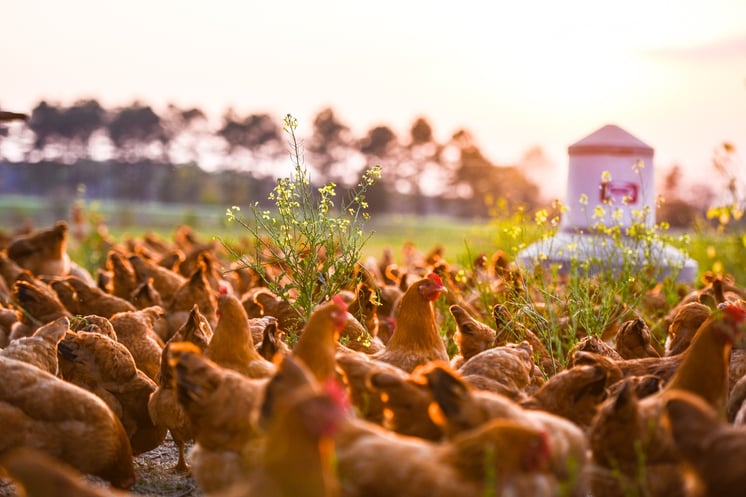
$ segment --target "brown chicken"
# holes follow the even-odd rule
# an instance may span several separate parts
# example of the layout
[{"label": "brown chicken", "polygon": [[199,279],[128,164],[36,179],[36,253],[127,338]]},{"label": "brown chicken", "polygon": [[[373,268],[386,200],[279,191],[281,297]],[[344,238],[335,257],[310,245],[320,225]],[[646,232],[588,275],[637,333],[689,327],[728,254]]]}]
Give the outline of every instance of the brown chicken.
[{"label": "brown chicken", "polygon": [[638,318],[626,321],[621,324],[615,338],[615,348],[619,354],[624,359],[630,359],[648,357],[659,357],[661,355],[653,344],[650,330],[646,322],[641,318]]},{"label": "brown chicken", "polygon": [[588,440],[581,428],[567,419],[541,410],[525,409],[504,395],[474,388],[463,380],[458,374],[447,367],[434,365],[431,370],[423,372],[431,388],[437,408],[430,411],[434,421],[441,425],[444,432],[449,439],[483,424],[494,418],[511,420],[546,432],[551,453],[550,470],[561,481],[575,491],[582,492],[585,486],[583,471],[587,463]]},{"label": "brown chicken", "polygon": [[531,409],[540,409],[570,420],[582,428],[587,429],[595,416],[600,403],[606,399],[607,393],[607,370],[600,366],[579,366],[567,369],[549,378],[542,387],[527,399],[520,403],[523,407]]},{"label": "brown chicken", "polygon": [[396,313],[396,323],[395,332],[382,351],[372,355],[373,358],[396,366],[410,373],[418,366],[426,364],[434,360],[449,361],[444,341],[440,335],[432,304],[445,290],[440,277],[432,273],[426,277],[418,280],[411,284],[403,296]]},{"label": "brown chicken", "polygon": [[259,287],[248,292],[241,299],[249,317],[260,317],[271,316],[277,318],[279,328],[288,332],[295,332],[301,330],[304,323],[300,319],[298,314],[286,300],[274,294],[266,288]]},{"label": "brown chicken", "polygon": [[70,326],[70,330],[75,331],[79,331],[93,333],[98,333],[108,337],[117,342],[117,337],[116,332],[109,319],[95,315],[88,315],[81,317],[76,317],[71,320]]},{"label": "brown chicken", "polygon": [[113,295],[127,300],[131,300],[132,293],[139,284],[137,276],[132,265],[125,254],[117,250],[112,249],[107,254],[105,265],[106,269],[110,274],[110,279],[108,284],[109,292]]},{"label": "brown chicken", "polygon": [[337,385],[332,384],[320,386],[302,364],[291,356],[285,356],[280,361],[277,374],[269,381],[261,408],[263,425],[266,433],[264,447],[255,466],[239,485],[227,492],[226,496],[260,495],[266,497],[292,497],[296,496],[321,497],[336,497],[340,491],[338,475],[336,469],[333,437],[338,425],[347,414],[348,405],[343,390]]},{"label": "brown chicken", "polygon": [[63,276],[70,273],[71,263],[67,250],[67,236],[68,228],[66,222],[58,221],[53,227],[34,231],[30,234],[18,237],[6,248],[7,256],[21,267],[30,271],[35,275]]},{"label": "brown chicken", "polygon": [[698,302],[691,302],[683,305],[677,306],[677,311],[673,315],[667,333],[664,352],[666,356],[671,356],[679,354],[685,351],[689,346],[694,335],[703,322],[711,315],[711,308]]},{"label": "brown chicken", "polygon": [[161,356],[164,344],[160,337],[155,330],[155,324],[164,314],[163,309],[159,307],[151,307],[134,311],[118,312],[111,316],[109,320],[116,333],[117,340],[126,346],[132,355],[137,368],[155,382],[158,382],[158,374],[161,364]]},{"label": "brown chicken", "polygon": [[665,410],[677,452],[696,476],[701,486],[701,493],[697,495],[718,497],[741,496],[746,488],[746,474],[742,464],[746,457],[746,427],[730,425],[722,420],[719,414],[698,396],[680,392],[671,392],[666,401]]},{"label": "brown chicken", "polygon": [[153,280],[153,286],[158,292],[165,303],[170,303],[177,291],[187,279],[177,272],[160,266],[155,262],[140,254],[134,254],[127,257],[136,274],[138,283],[142,283],[148,281],[151,277]]},{"label": "brown chicken", "polygon": [[218,310],[219,318],[209,344],[205,350],[205,357],[222,367],[236,371],[250,378],[266,378],[272,376],[276,369],[274,364],[260,355],[255,348],[250,327],[249,319],[240,301],[233,294],[225,293],[218,296]]},{"label": "brown chicken", "polygon": [[156,383],[136,367],[133,357],[124,345],[105,336],[97,333],[69,331],[58,346],[61,376],[67,381],[91,392],[101,398],[120,419],[130,440],[132,451],[136,454],[147,452],[160,445],[166,435],[166,429],[154,425],[148,412],[148,401],[151,394],[156,388]]},{"label": "brown chicken", "polygon": [[10,339],[32,335],[35,330],[42,325],[62,317],[72,318],[72,315],[59,300],[56,293],[47,285],[41,281],[28,275],[29,279],[18,279],[13,286],[11,298],[12,304],[19,312],[19,320],[11,327]]},{"label": "brown chicken", "polygon": [[194,439],[194,429],[190,420],[181,404],[179,403],[174,385],[174,379],[172,369],[168,362],[170,344],[176,342],[190,342],[197,346],[200,351],[204,352],[212,335],[212,330],[204,317],[199,312],[198,306],[195,304],[188,319],[165,346],[162,352],[161,365],[158,377],[158,387],[150,396],[148,403],[148,411],[152,420],[155,425],[168,429],[174,442],[177,446],[179,455],[177,463],[173,470],[180,472],[185,472],[190,470],[186,460],[185,448],[186,443]]},{"label": "brown chicken", "polygon": [[119,312],[135,311],[136,309],[132,303],[126,300],[107,293],[96,286],[92,286],[75,276],[67,276],[64,281],[73,288],[77,302],[76,314],[84,315],[93,314],[108,318]]},{"label": "brown chicken", "polygon": [[474,356],[457,369],[458,373],[469,383],[476,387],[496,392],[507,396],[515,400],[523,400],[529,393],[529,387],[534,382],[535,366],[533,359],[533,351],[528,342],[524,341],[520,344],[510,344],[488,349]]},{"label": "brown chicken", "polygon": [[504,345],[510,343],[519,343],[525,340],[530,344],[536,357],[536,363],[546,375],[551,375],[558,371],[561,367],[554,359],[547,349],[542,340],[538,338],[534,332],[514,319],[514,318],[506,306],[502,304],[495,304],[492,309],[492,315],[495,320],[496,326],[496,345]]},{"label": "brown chicken", "polygon": [[320,384],[330,379],[338,379],[335,356],[337,351],[337,346],[340,333],[348,319],[347,306],[339,296],[335,296],[332,300],[321,305],[314,309],[308,321],[303,328],[300,337],[292,350],[293,356],[303,362],[306,367],[311,371]]},{"label": "brown chicken", "polygon": [[217,312],[218,308],[217,293],[211,288],[206,275],[206,267],[202,264],[178,287],[173,296],[167,304],[169,336],[179,329],[186,319],[193,306],[198,305],[201,313],[208,321],[214,330],[217,325]]},{"label": "brown chicken", "polygon": [[195,444],[190,452],[192,474],[202,490],[207,493],[216,493],[229,487],[240,480],[256,462],[261,446],[261,431],[257,425],[257,415],[268,379],[251,379],[235,371],[221,367],[201,354],[198,347],[188,342],[171,342],[169,348],[168,362],[172,369],[174,386],[179,402],[184,409],[194,429]]},{"label": "brown chicken", "polygon": [[57,345],[62,340],[69,328],[69,321],[67,317],[61,317],[37,329],[32,336],[19,338],[10,342],[6,348],[0,350],[0,356],[16,359],[33,365],[57,377],[59,370],[59,363],[57,355]]},{"label": "brown chicken", "polygon": [[[279,329],[277,319],[270,316],[260,318],[250,318],[250,325],[257,351],[263,357],[268,360],[273,360],[277,354],[285,355],[290,353],[290,348],[287,344],[284,331]],[[258,335],[259,330],[262,334]]]},{"label": "brown chicken", "polygon": [[29,497],[124,497],[132,494],[112,488],[107,488],[86,482],[80,472],[71,466],[64,462],[49,456],[44,452],[28,447],[20,447],[9,451],[0,458],[0,475],[3,469],[7,472],[19,490],[16,494]]},{"label": "brown chicken", "polygon": [[[148,280],[137,285],[131,293],[129,297],[130,302],[137,308],[140,309],[153,306],[159,306],[165,309],[165,305],[162,298],[153,285],[153,279],[149,278]],[[164,341],[168,340],[169,337],[168,322],[165,327],[159,334]]]},{"label": "brown chicken", "polygon": [[347,416],[341,422],[334,438],[342,493],[346,496],[379,496],[406,495],[410,497],[441,497],[459,495],[514,495],[530,495],[543,496],[554,495],[559,489],[556,479],[547,469],[551,454],[546,432],[511,420],[499,419],[490,420],[472,430],[464,431],[451,440],[439,443],[393,433],[375,424]]},{"label": "brown chicken", "polygon": [[100,476],[119,488],[130,488],[135,480],[132,452],[127,435],[119,419],[101,399],[90,392],[21,361],[0,357],[0,410],[0,457],[12,448],[27,446],[38,449],[73,466],[80,472]]},{"label": "brown chicken", "polygon": [[454,318],[457,329],[453,337],[459,351],[459,353],[451,359],[451,366],[457,370],[464,362],[477,354],[494,346],[496,335],[496,331],[489,326],[477,320],[462,307],[457,305],[450,305],[449,310]]}]

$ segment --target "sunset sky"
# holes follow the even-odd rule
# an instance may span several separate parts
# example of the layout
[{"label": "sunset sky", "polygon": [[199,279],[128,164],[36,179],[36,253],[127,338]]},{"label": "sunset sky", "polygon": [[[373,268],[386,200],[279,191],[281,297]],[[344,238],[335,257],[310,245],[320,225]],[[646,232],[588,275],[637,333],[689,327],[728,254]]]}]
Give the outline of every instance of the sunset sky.
[{"label": "sunset sky", "polygon": [[81,98],[96,98],[106,107],[130,104],[136,99],[162,110],[169,103],[200,107],[217,120],[228,106],[242,113],[269,112],[279,119],[288,112],[299,118],[301,135],[319,109],[329,106],[359,135],[374,125],[386,124],[403,135],[417,116],[428,117],[439,139],[446,139],[460,127],[470,130],[487,156],[498,165],[516,163],[531,146],[541,146],[555,167],[542,188],[560,195],[567,171],[567,146],[607,123],[617,124],[655,148],[657,170],[680,164],[689,177],[711,173],[712,150],[725,140],[734,143],[742,161],[746,158],[746,2],[742,0],[633,0],[497,1],[379,0],[375,2],[332,0],[309,1],[151,0],[108,2],[89,0],[9,0],[0,8],[0,109],[28,112],[42,99],[66,106]]}]

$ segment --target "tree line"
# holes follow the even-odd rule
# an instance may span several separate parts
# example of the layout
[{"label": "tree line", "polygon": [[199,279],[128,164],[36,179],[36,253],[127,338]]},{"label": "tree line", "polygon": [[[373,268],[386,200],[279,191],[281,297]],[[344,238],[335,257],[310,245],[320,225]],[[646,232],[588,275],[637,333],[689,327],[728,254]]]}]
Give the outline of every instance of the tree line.
[{"label": "tree line", "polygon": [[[24,123],[8,126],[0,140],[0,193],[74,194],[84,187],[87,197],[125,200],[234,205],[266,200],[284,166],[288,166],[288,147],[281,123],[283,117],[260,113],[240,114],[230,108],[223,114],[218,125],[213,126],[202,109],[169,105],[162,113],[141,102],[114,109],[104,108],[96,99],[86,99],[67,106],[40,101]],[[431,122],[424,116],[416,117],[404,137],[385,124],[372,127],[359,137],[328,107],[316,113],[306,137],[300,129],[306,165],[318,185],[333,181],[341,190],[355,184],[364,171],[375,164],[382,167],[382,178],[368,197],[372,212],[409,211],[418,214],[436,213],[469,216],[486,216],[497,198],[506,209],[521,207],[531,210],[542,204],[540,188],[521,171],[527,164],[499,166],[488,160],[468,129],[458,129],[445,141],[436,140]],[[542,156],[541,149],[534,149],[530,157]]]}]

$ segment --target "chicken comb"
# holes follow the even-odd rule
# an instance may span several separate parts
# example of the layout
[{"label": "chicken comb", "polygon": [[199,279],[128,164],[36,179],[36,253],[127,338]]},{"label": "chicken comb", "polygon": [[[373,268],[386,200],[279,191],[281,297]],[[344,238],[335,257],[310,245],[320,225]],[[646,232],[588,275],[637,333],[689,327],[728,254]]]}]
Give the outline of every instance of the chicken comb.
[{"label": "chicken comb", "polygon": [[227,285],[223,284],[221,284],[219,288],[219,295],[224,295],[228,294],[228,289]]},{"label": "chicken comb", "polygon": [[741,306],[739,302],[725,302],[718,305],[718,308],[722,310],[730,320],[740,323],[746,320],[746,310]]},{"label": "chicken comb", "polygon": [[437,284],[442,287],[444,285],[443,284],[442,280],[438,274],[434,273],[428,273],[427,278],[431,280]]},{"label": "chicken comb", "polygon": [[332,300],[343,312],[347,312],[347,305],[339,294],[336,294],[332,299]]}]

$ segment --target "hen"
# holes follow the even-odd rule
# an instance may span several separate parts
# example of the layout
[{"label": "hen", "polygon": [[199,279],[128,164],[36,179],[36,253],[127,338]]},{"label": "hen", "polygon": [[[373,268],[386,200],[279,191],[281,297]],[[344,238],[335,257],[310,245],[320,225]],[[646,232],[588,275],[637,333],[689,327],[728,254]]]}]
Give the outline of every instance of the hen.
[{"label": "hen", "polygon": [[72,318],[72,315],[59,300],[56,293],[47,285],[39,280],[32,277],[28,280],[18,279],[13,286],[11,297],[13,306],[19,310],[19,320],[11,326],[10,339],[32,335],[35,330],[42,325],[62,317]]},{"label": "hen", "polygon": [[536,362],[545,374],[554,374],[560,367],[549,352],[541,339],[531,330],[517,321],[513,316],[505,305],[497,304],[492,309],[492,315],[495,320],[497,334],[495,342],[496,345],[504,345],[510,343],[519,343],[525,340],[530,344],[536,356]]},{"label": "hen", "polygon": [[130,262],[122,252],[115,250],[110,250],[107,255],[105,266],[110,274],[110,278],[108,286],[111,294],[124,299],[130,300],[133,292],[138,285],[138,281],[137,276]]},{"label": "hen", "polygon": [[163,315],[163,310],[159,307],[150,307],[144,309],[133,311],[118,312],[111,316],[109,320],[116,333],[117,340],[126,346],[132,355],[137,368],[147,375],[153,381],[157,382],[161,363],[161,355],[164,344],[154,328],[155,324]]},{"label": "hen", "polygon": [[174,387],[177,397],[193,427],[195,444],[190,452],[192,474],[204,492],[211,493],[226,489],[241,479],[247,470],[255,463],[260,449],[261,431],[258,427],[256,419],[267,379],[251,379],[233,370],[222,368],[202,355],[196,345],[186,342],[172,342],[169,347],[168,362],[172,369]]},{"label": "hen", "polygon": [[445,291],[442,281],[439,276],[432,273],[425,277],[412,283],[402,297],[396,315],[396,323],[395,332],[386,345],[385,349],[372,355],[374,359],[394,365],[410,373],[418,366],[426,364],[434,360],[448,361],[449,359],[444,342],[440,335],[432,303]]},{"label": "hen", "polygon": [[215,291],[211,287],[206,275],[206,267],[202,263],[175,291],[171,300],[163,298],[167,303],[169,336],[179,329],[186,319],[193,306],[198,305],[201,313],[208,321],[214,330],[217,325],[217,316],[218,304]]},{"label": "hen", "polygon": [[27,446],[38,449],[53,457],[65,461],[83,473],[91,474],[104,478],[119,488],[130,488],[135,480],[132,452],[127,435],[119,419],[99,397],[77,386],[62,380],[32,365],[12,359],[0,357],[0,410],[0,456],[13,448]]},{"label": "hen", "polygon": [[172,300],[176,292],[187,279],[175,271],[165,268],[150,260],[145,256],[138,254],[134,254],[127,257],[134,270],[139,284],[148,281],[151,277],[153,280],[153,287],[157,290],[164,302],[168,303]]},{"label": "hen", "polygon": [[3,468],[20,489],[17,494],[28,497],[124,497],[132,494],[114,489],[109,489],[85,482],[79,471],[60,460],[54,458],[41,451],[28,447],[22,447],[9,451],[0,458],[0,474]]},{"label": "hen", "polygon": [[477,354],[494,346],[496,335],[496,331],[487,325],[478,321],[474,318],[463,308],[457,305],[450,305],[449,310],[455,321],[457,329],[453,337],[458,349],[459,353],[451,359],[451,366],[457,369],[466,361]]},{"label": "hen", "polygon": [[665,408],[676,450],[703,486],[703,495],[723,497],[743,495],[746,484],[746,474],[741,463],[746,459],[746,427],[735,427],[724,422],[713,408],[697,396],[680,391],[667,397]]},{"label": "hen", "polygon": [[27,235],[14,239],[7,248],[7,256],[21,267],[30,271],[35,275],[55,275],[60,276],[70,274],[71,262],[67,250],[67,234],[68,228],[66,222],[59,221],[51,228],[37,230]]},{"label": "hen", "polygon": [[148,401],[151,394],[156,388],[156,383],[137,368],[131,354],[123,344],[97,333],[69,331],[58,346],[61,376],[67,381],[91,392],[101,398],[120,419],[130,440],[130,444],[135,454],[146,452],[155,448],[163,441],[166,435],[166,429],[154,425],[148,412]]},{"label": "hen", "polygon": [[537,382],[543,382],[543,378],[538,379],[534,378],[536,366],[533,360],[533,351],[529,343],[525,341],[519,344],[504,345],[488,349],[474,356],[457,369],[458,373],[469,383],[476,387],[505,395],[515,400],[521,400],[529,394],[529,386]]},{"label": "hen", "polygon": [[218,298],[218,308],[219,318],[209,343],[204,353],[205,357],[222,367],[236,371],[250,378],[266,378],[275,373],[275,365],[260,355],[255,348],[250,327],[249,319],[240,301],[233,294],[223,293]]},{"label": "hen", "polygon": [[629,359],[649,357],[659,357],[661,355],[652,343],[652,339],[650,330],[644,320],[640,318],[630,320],[626,321],[621,324],[615,338],[615,348],[623,359]]},{"label": "hen", "polygon": [[673,315],[671,322],[667,331],[665,346],[665,356],[671,356],[682,353],[688,348],[695,333],[700,326],[711,315],[711,308],[698,302],[691,302],[686,304],[678,306],[676,311]]},{"label": "hen", "polygon": [[16,359],[33,365],[57,377],[59,370],[59,363],[57,355],[58,343],[62,340],[69,328],[69,321],[67,317],[61,317],[37,329],[32,336],[19,338],[10,342],[6,348],[0,350],[0,356]]},{"label": "hen", "polygon": [[194,429],[183,407],[178,401],[174,383],[172,368],[168,363],[170,344],[176,342],[190,342],[197,346],[199,350],[205,351],[213,332],[195,304],[187,320],[164,347],[162,353],[160,370],[158,376],[158,387],[150,396],[148,403],[148,411],[154,424],[168,429],[174,442],[177,446],[179,455],[174,471],[188,471],[189,467],[186,461],[185,444],[194,438]]},{"label": "hen", "polygon": [[64,281],[74,290],[77,305],[76,310],[76,314],[86,315],[91,314],[97,315],[108,318],[119,312],[135,311],[136,310],[133,304],[127,300],[107,293],[103,290],[95,286],[90,285],[76,276],[67,276]]},{"label": "hen", "polygon": [[303,362],[304,364],[320,383],[337,378],[336,363],[335,357],[339,335],[348,318],[347,306],[339,296],[335,296],[332,300],[319,306],[313,310],[309,319],[303,328],[300,337],[292,350],[293,356]]}]

